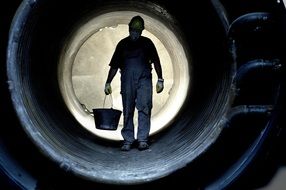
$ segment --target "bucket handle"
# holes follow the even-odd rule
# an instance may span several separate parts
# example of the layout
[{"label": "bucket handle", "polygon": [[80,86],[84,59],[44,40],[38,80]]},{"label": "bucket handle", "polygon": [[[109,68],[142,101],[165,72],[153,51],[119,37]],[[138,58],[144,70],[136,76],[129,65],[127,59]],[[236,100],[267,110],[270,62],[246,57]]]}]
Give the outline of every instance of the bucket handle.
[{"label": "bucket handle", "polygon": [[[113,108],[113,99],[111,93],[109,97],[110,97],[111,108]],[[103,109],[105,106],[106,97],[109,95],[105,95],[103,105]]]},{"label": "bucket handle", "polygon": [[[85,104],[80,103],[80,104],[86,113],[88,113],[88,114],[93,116],[94,115],[93,112],[88,109],[85,105]],[[113,108],[113,99],[111,93],[110,96],[111,108]],[[105,106],[106,96],[107,96],[106,94],[104,100],[103,105],[103,109]]]}]

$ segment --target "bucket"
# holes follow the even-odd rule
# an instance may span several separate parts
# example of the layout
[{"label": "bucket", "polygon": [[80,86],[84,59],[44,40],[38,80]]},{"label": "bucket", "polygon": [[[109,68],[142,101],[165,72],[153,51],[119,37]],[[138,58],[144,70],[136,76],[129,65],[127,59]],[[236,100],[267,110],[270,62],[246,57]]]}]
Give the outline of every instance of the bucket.
[{"label": "bucket", "polygon": [[[112,108],[113,106],[113,102],[111,108],[105,108],[104,107],[106,97],[105,95],[103,106],[103,108],[99,108],[93,109],[93,113],[94,117],[95,125],[96,128],[102,130],[117,130],[117,129],[122,112],[122,111],[115,109]],[[112,98],[110,94],[111,100],[112,103]]]}]

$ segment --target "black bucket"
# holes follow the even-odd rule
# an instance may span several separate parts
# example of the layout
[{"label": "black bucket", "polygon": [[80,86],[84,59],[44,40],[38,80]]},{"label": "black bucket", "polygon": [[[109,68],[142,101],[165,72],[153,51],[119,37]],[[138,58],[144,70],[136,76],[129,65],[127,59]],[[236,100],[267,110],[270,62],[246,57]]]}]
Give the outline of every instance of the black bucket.
[{"label": "black bucket", "polygon": [[113,100],[111,95],[110,93],[111,107],[111,108],[104,108],[106,97],[106,95],[104,99],[103,108],[101,108],[93,109],[93,113],[94,117],[95,125],[97,129],[106,130],[117,130],[118,125],[122,112],[122,111],[115,109],[112,108],[113,106]]},{"label": "black bucket", "polygon": [[122,111],[116,109],[110,108],[111,109],[105,108],[99,108],[97,109],[93,109],[93,110],[95,125],[97,129],[106,130],[117,130],[118,125]]}]

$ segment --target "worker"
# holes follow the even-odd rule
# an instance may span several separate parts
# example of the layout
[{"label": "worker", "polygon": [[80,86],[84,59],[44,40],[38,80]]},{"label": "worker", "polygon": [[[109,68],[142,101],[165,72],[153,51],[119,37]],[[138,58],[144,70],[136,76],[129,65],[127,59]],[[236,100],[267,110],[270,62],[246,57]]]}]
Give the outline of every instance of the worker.
[{"label": "worker", "polygon": [[111,83],[119,68],[120,69],[121,77],[121,92],[123,107],[123,127],[121,131],[121,134],[124,140],[120,150],[125,151],[129,151],[135,143],[134,126],[133,119],[136,106],[138,113],[138,120],[137,143],[139,150],[145,150],[149,148],[149,144],[148,140],[151,123],[152,98],[153,94],[152,75],[152,65],[153,63],[158,79],[156,85],[156,89],[157,93],[161,93],[164,88],[164,82],[160,60],[154,44],[150,39],[141,35],[144,28],[144,21],[142,17],[138,15],[133,17],[129,23],[129,36],[121,40],[117,45],[113,55],[109,64],[110,67],[104,89],[106,96],[112,93]]}]

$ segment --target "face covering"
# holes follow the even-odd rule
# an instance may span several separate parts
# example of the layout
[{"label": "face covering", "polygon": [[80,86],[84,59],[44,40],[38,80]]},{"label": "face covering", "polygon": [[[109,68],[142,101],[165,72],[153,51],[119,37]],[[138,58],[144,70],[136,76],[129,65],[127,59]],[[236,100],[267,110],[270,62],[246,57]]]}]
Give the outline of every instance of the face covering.
[{"label": "face covering", "polygon": [[141,33],[140,31],[132,30],[130,30],[129,33],[130,33],[130,37],[132,41],[135,41],[140,37]]}]

